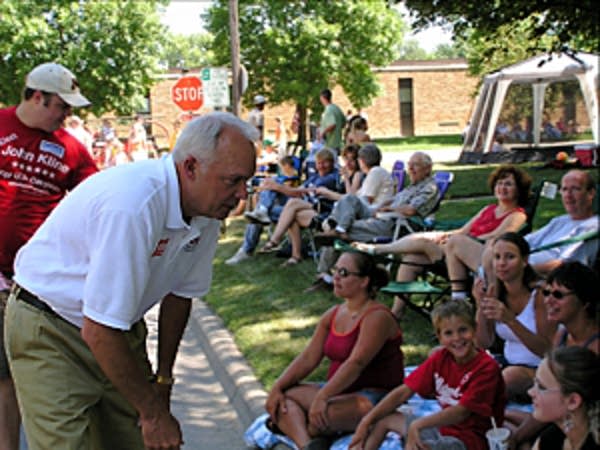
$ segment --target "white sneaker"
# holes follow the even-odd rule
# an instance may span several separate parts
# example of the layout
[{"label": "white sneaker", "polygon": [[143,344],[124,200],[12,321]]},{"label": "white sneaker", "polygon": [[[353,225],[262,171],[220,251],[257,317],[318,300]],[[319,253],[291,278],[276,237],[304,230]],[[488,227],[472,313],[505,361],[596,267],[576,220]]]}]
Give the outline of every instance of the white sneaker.
[{"label": "white sneaker", "polygon": [[240,248],[233,256],[225,261],[225,264],[230,265],[235,265],[251,257],[251,255],[247,253],[242,249],[244,248]]},{"label": "white sneaker", "polygon": [[249,211],[244,214],[246,218],[252,222],[258,223],[262,225],[268,225],[272,222],[271,221],[267,213],[259,210],[255,210],[253,211]]}]

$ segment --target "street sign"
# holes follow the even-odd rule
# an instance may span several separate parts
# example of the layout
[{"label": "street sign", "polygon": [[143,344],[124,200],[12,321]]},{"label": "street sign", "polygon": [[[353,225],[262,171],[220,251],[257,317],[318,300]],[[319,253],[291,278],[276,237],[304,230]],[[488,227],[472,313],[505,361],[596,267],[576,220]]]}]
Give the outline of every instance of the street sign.
[{"label": "street sign", "polygon": [[183,110],[186,111],[194,111],[201,108],[204,102],[203,89],[203,84],[199,77],[193,76],[187,76],[179,79],[173,86],[171,92],[173,102]]},{"label": "street sign", "polygon": [[201,72],[201,76],[203,85],[204,103],[206,106],[215,107],[225,107],[230,106],[229,79],[229,69],[225,68],[204,68]]}]

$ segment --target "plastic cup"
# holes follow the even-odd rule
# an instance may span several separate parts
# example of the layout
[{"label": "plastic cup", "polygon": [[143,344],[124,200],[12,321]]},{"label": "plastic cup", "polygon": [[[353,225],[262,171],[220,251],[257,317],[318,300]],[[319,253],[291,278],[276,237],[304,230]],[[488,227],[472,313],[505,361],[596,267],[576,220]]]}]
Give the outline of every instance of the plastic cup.
[{"label": "plastic cup", "polygon": [[508,450],[509,444],[510,430],[502,427],[492,428],[486,432],[486,437],[488,441],[489,447],[490,450]]}]

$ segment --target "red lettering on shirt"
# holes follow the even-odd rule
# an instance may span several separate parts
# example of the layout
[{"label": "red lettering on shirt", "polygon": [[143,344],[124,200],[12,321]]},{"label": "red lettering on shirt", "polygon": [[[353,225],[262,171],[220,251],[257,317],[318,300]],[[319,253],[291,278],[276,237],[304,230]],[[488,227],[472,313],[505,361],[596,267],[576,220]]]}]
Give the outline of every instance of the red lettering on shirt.
[{"label": "red lettering on shirt", "polygon": [[158,256],[162,256],[164,253],[168,244],[169,240],[168,238],[164,239],[160,239],[156,247],[151,256],[153,257]]}]

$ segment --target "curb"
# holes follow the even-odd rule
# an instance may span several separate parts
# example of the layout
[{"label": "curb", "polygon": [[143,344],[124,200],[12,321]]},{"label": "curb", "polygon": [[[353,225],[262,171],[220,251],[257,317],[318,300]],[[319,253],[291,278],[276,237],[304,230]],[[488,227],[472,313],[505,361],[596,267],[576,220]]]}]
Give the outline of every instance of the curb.
[{"label": "curb", "polygon": [[265,412],[264,406],[267,396],[263,386],[257,379],[249,365],[234,342],[233,336],[225,327],[221,318],[216,315],[204,301],[196,298],[193,302],[190,317],[193,325],[201,346],[217,378],[223,387],[225,393],[236,411],[244,429],[248,428],[257,417]]}]

